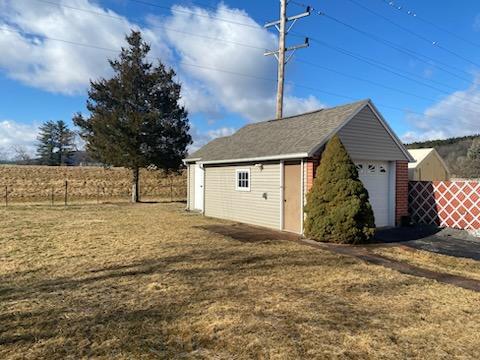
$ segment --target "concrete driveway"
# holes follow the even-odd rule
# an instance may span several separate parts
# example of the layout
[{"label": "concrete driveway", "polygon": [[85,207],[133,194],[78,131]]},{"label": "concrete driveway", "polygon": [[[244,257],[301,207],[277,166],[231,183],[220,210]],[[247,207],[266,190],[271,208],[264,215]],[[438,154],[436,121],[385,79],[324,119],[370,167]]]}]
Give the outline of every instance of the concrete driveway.
[{"label": "concrete driveway", "polygon": [[435,227],[427,226],[415,226],[413,227],[406,227],[381,230],[377,233],[376,238],[377,242],[394,244],[397,243],[414,249],[423,250],[450,256],[467,258],[475,260],[480,260],[480,240],[477,239],[460,230],[446,229],[439,229]]}]

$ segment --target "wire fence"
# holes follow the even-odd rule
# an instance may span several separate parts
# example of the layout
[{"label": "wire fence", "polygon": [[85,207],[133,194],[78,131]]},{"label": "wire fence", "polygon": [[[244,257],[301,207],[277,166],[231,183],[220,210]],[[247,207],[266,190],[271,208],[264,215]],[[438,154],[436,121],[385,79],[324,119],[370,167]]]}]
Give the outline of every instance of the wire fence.
[{"label": "wire fence", "polygon": [[[18,185],[3,185],[3,206],[8,207],[16,205],[49,205],[53,206],[60,205],[66,206],[70,205],[93,204],[100,204],[130,201],[132,193],[129,184],[122,183],[118,184],[107,182],[103,183],[73,180],[65,180],[48,183],[36,183],[34,187],[28,188]],[[186,183],[175,181],[173,178],[169,183],[155,184],[143,187],[140,183],[140,197],[141,201],[156,202],[182,202],[186,201],[187,194]]]}]

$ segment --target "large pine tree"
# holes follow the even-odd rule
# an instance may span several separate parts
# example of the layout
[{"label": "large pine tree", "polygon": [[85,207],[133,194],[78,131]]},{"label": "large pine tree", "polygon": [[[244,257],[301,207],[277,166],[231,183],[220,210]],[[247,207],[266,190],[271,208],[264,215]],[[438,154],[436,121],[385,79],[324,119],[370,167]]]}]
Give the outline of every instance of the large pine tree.
[{"label": "large pine tree", "polygon": [[305,227],[305,232],[307,236],[319,241],[356,244],[368,241],[373,235],[375,230],[374,217],[367,191],[358,177],[358,173],[355,166],[338,136],[334,136],[328,143],[322,156],[312,188],[307,196],[307,203],[305,209],[307,216]]},{"label": "large pine tree", "polygon": [[109,79],[102,79],[91,82],[87,107],[90,115],[87,119],[80,115],[75,115],[74,122],[81,130],[81,136],[86,142],[87,150],[98,160],[109,165],[126,167],[132,170],[132,202],[139,202],[139,169],[153,165],[166,170],[175,170],[180,167],[182,158],[186,157],[186,148],[191,142],[187,110],[179,104],[181,88],[174,80],[175,72],[167,69],[160,61],[156,67],[146,60],[151,47],[142,40],[140,32],[133,31],[126,38],[129,46],[122,49],[118,59],[109,61],[114,75]]}]

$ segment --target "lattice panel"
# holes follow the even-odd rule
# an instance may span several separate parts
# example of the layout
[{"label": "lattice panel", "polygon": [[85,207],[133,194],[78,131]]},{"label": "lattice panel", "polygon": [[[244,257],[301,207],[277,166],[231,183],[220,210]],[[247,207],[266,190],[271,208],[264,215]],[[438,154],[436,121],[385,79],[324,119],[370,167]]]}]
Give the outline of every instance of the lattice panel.
[{"label": "lattice panel", "polygon": [[476,181],[410,181],[409,184],[409,212],[413,221],[417,223],[430,224],[461,229],[480,229],[480,182]]}]

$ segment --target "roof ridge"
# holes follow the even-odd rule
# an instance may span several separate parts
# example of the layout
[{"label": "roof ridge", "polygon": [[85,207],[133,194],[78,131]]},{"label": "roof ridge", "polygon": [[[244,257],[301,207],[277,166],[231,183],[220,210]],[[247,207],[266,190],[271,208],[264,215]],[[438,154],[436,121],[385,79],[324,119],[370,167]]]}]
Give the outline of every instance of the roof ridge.
[{"label": "roof ridge", "polygon": [[331,107],[327,107],[314,110],[284,117],[283,117],[279,119],[273,119],[261,121],[253,124],[257,124],[262,123],[277,121],[285,120],[310,114],[316,113],[317,112],[333,110],[342,107],[350,106],[355,104],[366,103],[370,102],[370,98],[366,98],[364,99],[348,103],[346,103],[338,105]]}]

